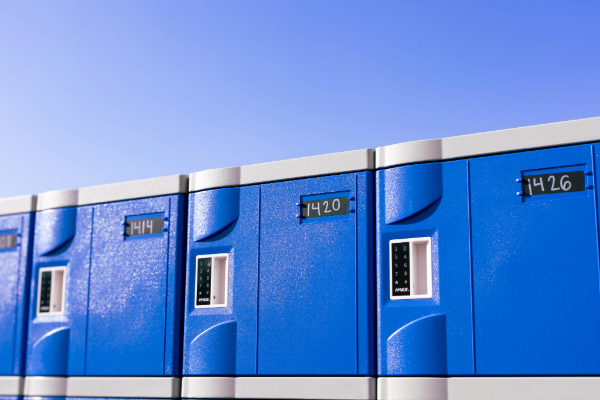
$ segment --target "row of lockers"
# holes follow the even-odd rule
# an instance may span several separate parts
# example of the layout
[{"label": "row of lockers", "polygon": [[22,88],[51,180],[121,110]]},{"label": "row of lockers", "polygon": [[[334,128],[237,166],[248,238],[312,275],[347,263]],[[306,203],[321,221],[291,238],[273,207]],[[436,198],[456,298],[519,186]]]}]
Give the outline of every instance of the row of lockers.
[{"label": "row of lockers", "polygon": [[[373,395],[373,377],[587,376],[600,375],[600,289],[596,161],[600,153],[600,118],[447,139],[395,145],[373,151],[365,150],[251,166],[198,172],[189,177],[176,176],[52,193],[0,201],[0,350],[0,376],[30,376],[30,396],[104,397],[84,388],[76,395],[42,390],[50,382],[63,384],[65,377],[183,377],[183,398],[238,397],[242,394],[213,395],[215,383],[226,392],[233,377],[343,377],[349,385],[364,385],[367,399]],[[348,398],[335,393],[322,398]]]}]

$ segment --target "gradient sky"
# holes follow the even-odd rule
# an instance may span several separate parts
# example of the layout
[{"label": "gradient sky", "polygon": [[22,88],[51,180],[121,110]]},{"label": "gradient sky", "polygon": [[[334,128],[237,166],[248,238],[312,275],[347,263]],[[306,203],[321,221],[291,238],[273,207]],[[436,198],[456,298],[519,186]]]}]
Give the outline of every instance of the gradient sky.
[{"label": "gradient sky", "polygon": [[255,163],[387,145],[400,142],[457,135],[589,117],[600,116],[600,1],[409,1],[215,0],[176,1],[33,1],[9,0],[0,2],[0,197],[42,192]]}]

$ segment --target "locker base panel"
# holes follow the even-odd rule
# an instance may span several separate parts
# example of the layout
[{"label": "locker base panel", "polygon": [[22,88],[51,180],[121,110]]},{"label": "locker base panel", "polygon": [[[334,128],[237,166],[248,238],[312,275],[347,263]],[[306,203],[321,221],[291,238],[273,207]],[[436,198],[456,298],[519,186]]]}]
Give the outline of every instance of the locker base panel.
[{"label": "locker base panel", "polygon": [[66,396],[67,390],[67,377],[39,376],[27,376],[25,379],[23,392],[24,396],[39,396],[43,397],[47,396],[54,397],[62,397]]},{"label": "locker base panel", "polygon": [[19,396],[23,394],[23,377],[17,376],[0,376],[0,396]]},{"label": "locker base panel", "polygon": [[343,400],[375,400],[376,379],[371,377],[225,377],[183,377],[181,398],[196,399],[236,398],[241,399],[320,399]]},{"label": "locker base panel", "polygon": [[167,399],[180,397],[180,391],[181,379],[169,377],[71,377],[67,378],[49,377],[26,377],[24,394],[28,396],[73,397],[118,398],[156,398]]},{"label": "locker base panel", "polygon": [[598,399],[600,391],[600,377],[463,377],[445,378],[423,377],[396,377],[384,378],[380,377],[377,381],[377,400],[539,400],[579,400]]}]

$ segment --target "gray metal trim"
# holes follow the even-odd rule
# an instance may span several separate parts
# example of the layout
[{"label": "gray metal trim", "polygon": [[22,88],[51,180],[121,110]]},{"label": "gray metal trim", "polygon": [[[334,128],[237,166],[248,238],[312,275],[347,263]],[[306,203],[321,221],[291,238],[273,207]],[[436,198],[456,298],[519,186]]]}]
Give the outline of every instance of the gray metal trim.
[{"label": "gray metal trim", "polygon": [[69,377],[67,380],[67,391],[66,396],[71,397],[81,397],[144,398],[180,398],[181,378],[165,377]]},{"label": "gray metal trim", "polygon": [[376,169],[422,162],[448,160],[469,157],[504,153],[516,151],[537,149],[597,141],[600,141],[600,117],[591,118],[531,126],[437,139],[402,143],[376,148]]},{"label": "gray metal trim", "polygon": [[21,396],[23,393],[23,389],[24,381],[23,377],[17,376],[0,376],[0,396]]},{"label": "gray metal trim", "polygon": [[182,398],[225,398],[248,399],[320,399],[343,400],[374,400],[376,396],[376,379],[368,377],[238,377],[234,378],[220,377],[184,377],[182,385]]},{"label": "gray metal trim", "polygon": [[35,376],[27,376],[25,379],[23,394],[24,396],[59,397],[63,397],[67,395],[67,378],[63,377]]},{"label": "gray metal trim", "polygon": [[174,175],[170,176],[131,181],[90,187],[79,189],[79,196],[77,204],[78,206],[113,202],[136,199],[154,197],[177,194],[188,194],[188,177],[185,175]]},{"label": "gray metal trim", "polygon": [[220,377],[211,376],[207,377],[183,377],[182,381],[181,394],[181,398],[235,398],[235,382],[236,378],[228,377]]},{"label": "gray metal trim", "polygon": [[377,378],[377,400],[529,400],[533,399],[556,400],[585,400],[598,399],[600,395],[600,377],[461,377],[439,378],[401,377]]},{"label": "gray metal trim", "polygon": [[78,196],[78,189],[72,190],[59,190],[46,192],[38,195],[36,211],[42,211],[52,209],[77,206]]},{"label": "gray metal trim", "polygon": [[227,187],[232,187],[271,182],[344,173],[374,169],[375,162],[374,157],[374,150],[370,149],[358,150],[308,157],[279,161],[236,167],[207,170],[190,174],[189,188],[190,192]]},{"label": "gray metal trim", "polygon": [[35,212],[36,208],[37,196],[33,195],[23,195],[25,196],[20,196],[4,198],[0,199],[0,215],[6,215],[24,213],[31,212]]}]

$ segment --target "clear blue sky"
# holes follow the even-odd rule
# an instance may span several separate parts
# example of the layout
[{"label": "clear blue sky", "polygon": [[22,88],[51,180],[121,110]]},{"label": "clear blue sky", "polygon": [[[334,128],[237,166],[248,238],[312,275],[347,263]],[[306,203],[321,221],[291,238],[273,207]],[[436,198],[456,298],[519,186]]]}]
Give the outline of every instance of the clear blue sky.
[{"label": "clear blue sky", "polygon": [[406,141],[449,136],[588,117],[600,116],[600,1],[400,1],[332,0],[205,1],[32,1],[8,0],[0,2],[0,197],[71,188],[357,149],[370,148]]}]

